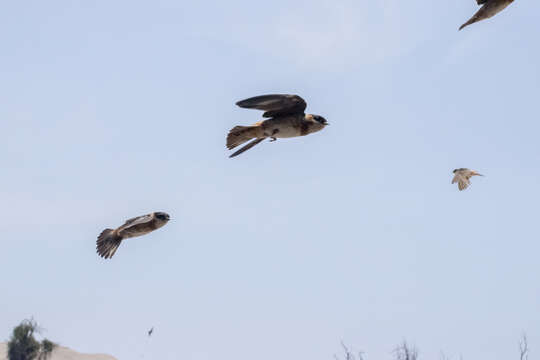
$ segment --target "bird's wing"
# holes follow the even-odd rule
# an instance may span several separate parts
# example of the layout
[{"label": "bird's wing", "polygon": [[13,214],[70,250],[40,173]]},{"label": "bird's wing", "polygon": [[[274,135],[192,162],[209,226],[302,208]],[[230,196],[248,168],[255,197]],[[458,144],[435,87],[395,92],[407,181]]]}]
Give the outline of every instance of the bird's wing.
[{"label": "bird's wing", "polygon": [[148,215],[139,216],[134,218],[129,219],[121,226],[118,229],[119,232],[130,227],[144,223],[146,223],[152,221],[154,215],[150,214],[146,214]]},{"label": "bird's wing", "polygon": [[458,185],[458,189],[461,191],[467,188],[470,184],[470,182],[468,178],[464,176],[460,173],[456,173],[452,181],[452,184],[456,183],[457,181]]},{"label": "bird's wing", "polygon": [[464,190],[470,185],[470,181],[466,179],[460,179],[458,183],[458,187],[460,191]]},{"label": "bird's wing", "polygon": [[459,30],[461,30],[466,27],[477,22],[481,20],[481,16],[485,11],[485,7],[488,5],[485,5],[479,9],[470,19],[459,27]]},{"label": "bird's wing", "polygon": [[231,158],[241,154],[242,153],[250,149],[261,142],[267,138],[258,138],[260,139],[256,139],[250,142],[246,145],[241,148],[237,151],[229,156]]},{"label": "bird's wing", "polygon": [[476,0],[478,5],[482,5],[486,3],[488,0]]},{"label": "bird's wing", "polygon": [[269,118],[279,116],[297,114],[303,114],[307,105],[304,99],[297,95],[275,94],[271,95],[263,95],[250,98],[237,102],[236,105],[243,108],[256,109],[265,111],[263,117]]}]

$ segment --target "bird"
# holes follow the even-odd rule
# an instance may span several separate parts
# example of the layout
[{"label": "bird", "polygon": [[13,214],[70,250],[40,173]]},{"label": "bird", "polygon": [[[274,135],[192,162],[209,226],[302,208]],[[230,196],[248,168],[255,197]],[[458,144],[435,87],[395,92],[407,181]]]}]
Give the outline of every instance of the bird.
[{"label": "bird", "polygon": [[231,158],[241,154],[268,138],[274,141],[278,138],[287,138],[303,136],[320,131],[328,125],[328,123],[325,118],[319,115],[309,114],[305,114],[305,110],[307,105],[304,99],[297,95],[281,94],[273,94],[253,97],[237,102],[236,105],[242,108],[263,110],[265,120],[260,121],[250,126],[236,126],[230,130],[227,137],[226,146],[230,150],[250,140],[255,139],[228,157]]},{"label": "bird", "polygon": [[470,178],[473,176],[485,176],[476,172],[476,171],[465,168],[461,168],[453,170],[454,176],[452,182],[452,184],[456,183],[457,181],[458,185],[458,189],[461,191],[466,189],[470,184]]},{"label": "bird", "polygon": [[96,247],[98,255],[106,259],[112,258],[122,241],[125,239],[144,235],[164,226],[170,219],[170,216],[166,213],[162,212],[154,212],[149,214],[136,217],[129,219],[121,226],[115,229],[106,229],[102,231],[97,240]]},{"label": "bird", "polygon": [[149,338],[152,334],[154,330],[153,326],[148,332],[148,333]]},{"label": "bird", "polygon": [[461,30],[465,27],[472,24],[492,17],[504,9],[515,0],[476,0],[478,5],[483,5],[474,15],[474,16],[465,23],[458,29]]}]

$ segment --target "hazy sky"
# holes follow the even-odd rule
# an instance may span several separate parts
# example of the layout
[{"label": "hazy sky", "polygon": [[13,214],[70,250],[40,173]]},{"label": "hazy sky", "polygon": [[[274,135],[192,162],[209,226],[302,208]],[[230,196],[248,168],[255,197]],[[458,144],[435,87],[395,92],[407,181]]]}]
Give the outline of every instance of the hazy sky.
[{"label": "hazy sky", "polygon": [[[51,339],[82,352],[106,352],[121,359],[258,360],[294,359],[327,360],[340,351],[340,339],[373,360],[390,358],[393,347],[404,339],[418,346],[424,359],[436,359],[441,350],[453,358],[505,360],[518,357],[518,337],[526,331],[535,357],[540,356],[539,214],[540,188],[538,99],[540,87],[539,1],[518,1],[493,19],[456,31],[478,9],[475,0],[445,1],[392,0],[298,1],[46,1],[5,1],[0,12],[0,161],[4,170],[0,179],[1,253],[0,340],[7,339],[14,325],[33,315]],[[299,93],[308,101],[308,111],[322,115],[332,124],[323,131],[307,137],[262,144],[237,158],[229,159],[224,140],[230,127],[259,121],[261,113],[235,107],[236,100],[265,93]],[[125,219],[161,209],[173,217],[167,226],[147,236],[124,242],[112,260],[103,260],[95,254],[95,238],[105,228],[121,225]],[[453,168],[470,167],[486,175],[462,193],[450,184]],[[150,340],[145,332],[154,325],[156,331]]]}]

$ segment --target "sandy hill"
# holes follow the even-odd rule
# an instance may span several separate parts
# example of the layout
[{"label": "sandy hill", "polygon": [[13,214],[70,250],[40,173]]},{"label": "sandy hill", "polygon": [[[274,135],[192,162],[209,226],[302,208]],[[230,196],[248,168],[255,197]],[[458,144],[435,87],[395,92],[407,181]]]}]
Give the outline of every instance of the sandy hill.
[{"label": "sandy hill", "polygon": [[[53,352],[49,360],[118,360],[110,355],[98,354],[81,354],[75,351],[65,347],[59,346]],[[7,360],[7,343],[0,343],[0,360]]]}]

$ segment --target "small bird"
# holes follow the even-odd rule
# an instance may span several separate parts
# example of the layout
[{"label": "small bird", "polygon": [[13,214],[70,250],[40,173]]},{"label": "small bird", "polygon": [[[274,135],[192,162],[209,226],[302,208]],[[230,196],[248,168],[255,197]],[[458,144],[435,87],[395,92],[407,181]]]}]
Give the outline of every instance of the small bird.
[{"label": "small bird", "polygon": [[467,188],[470,184],[470,178],[473,176],[485,176],[476,172],[476,171],[465,168],[461,168],[453,170],[454,176],[452,183],[453,184],[457,182],[459,190],[461,191]]},{"label": "small bird", "polygon": [[168,214],[163,212],[153,212],[153,213],[133,218],[128,220],[121,226],[116,229],[106,229],[102,231],[97,240],[96,246],[98,255],[106,259],[110,258],[114,255],[120,244],[125,239],[145,235],[163,226],[168,222],[170,218]]},{"label": "small bird", "polygon": [[154,330],[153,326],[148,332],[148,333],[149,338],[152,334]]},{"label": "small bird", "polygon": [[231,129],[227,137],[227,148],[232,149],[252,139],[255,139],[231,155],[229,156],[232,158],[250,149],[264,140],[269,137],[273,142],[278,138],[286,138],[304,136],[321,130],[328,125],[326,119],[319,115],[305,114],[305,110],[307,105],[304,99],[297,95],[275,94],[273,95],[265,95],[249,98],[236,103],[239,107],[251,109],[256,109],[265,111],[262,117],[267,118],[250,126],[236,126]]},{"label": "small bird", "polygon": [[469,25],[492,17],[504,9],[515,0],[476,0],[478,5],[483,5],[474,15],[474,16],[461,26],[459,29],[460,30]]}]

